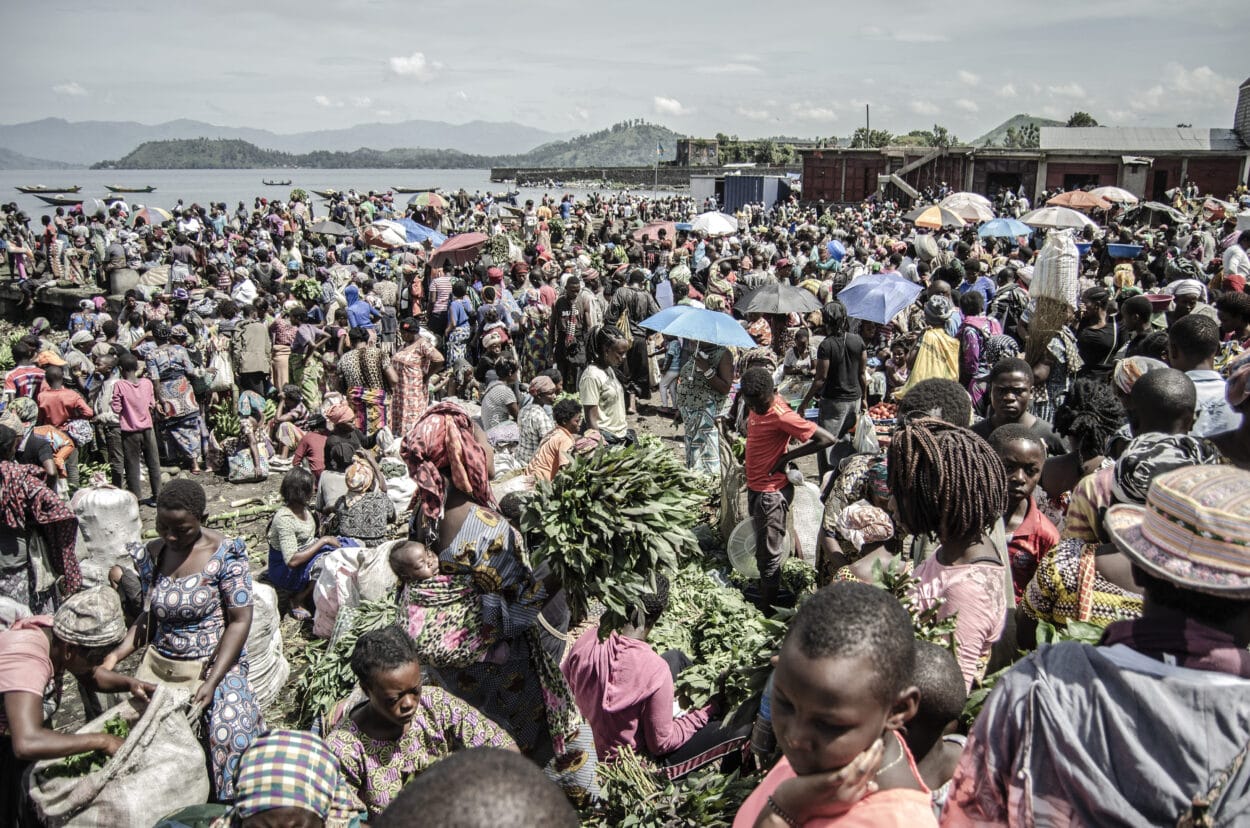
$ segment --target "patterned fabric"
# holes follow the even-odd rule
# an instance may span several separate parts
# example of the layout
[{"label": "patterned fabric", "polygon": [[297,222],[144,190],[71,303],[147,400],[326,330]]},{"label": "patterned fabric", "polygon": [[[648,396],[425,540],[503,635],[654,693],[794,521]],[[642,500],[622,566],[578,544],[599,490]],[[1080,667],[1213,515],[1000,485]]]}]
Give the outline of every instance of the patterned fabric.
[{"label": "patterned fabric", "polygon": [[335,755],[320,738],[310,732],[290,730],[275,730],[260,736],[242,756],[236,788],[236,811],[239,817],[245,818],[277,808],[292,807],[312,812],[324,819],[329,814],[339,782],[338,762]]},{"label": "patterned fabric", "polygon": [[546,435],[555,428],[555,421],[543,405],[533,402],[521,409],[518,423],[519,431],[519,442],[515,455],[516,459],[522,463],[528,463],[537,451]]},{"label": "patterned fabric", "polygon": [[[249,572],[246,546],[242,539],[224,539],[201,572],[176,579],[161,573],[146,543],[131,543],[127,547],[139,573],[144,605],[150,607],[155,627],[149,634],[150,645],[165,657],[182,660],[207,660],[214,655],[226,626],[227,609],[253,605],[252,580]],[[248,662],[246,646],[214,691],[213,700],[204,714],[213,788],[217,799],[232,800],[241,755],[264,728],[260,709],[247,678]]]},{"label": "patterned fabric", "polygon": [[456,575],[438,575],[423,581],[406,583],[400,593],[401,616],[409,634],[416,644],[421,663],[435,668],[468,666],[482,659],[489,650],[493,631],[484,626],[473,573]]},{"label": "patterned fabric", "polygon": [[327,745],[337,758],[344,780],[354,796],[354,804],[361,810],[367,810],[370,819],[376,819],[408,783],[438,761],[458,750],[487,746],[510,747],[511,741],[506,733],[480,712],[440,688],[427,686],[421,689],[417,711],[398,741],[373,739],[361,729],[349,714],[327,737]]},{"label": "patterned fabric", "polygon": [[430,520],[441,519],[446,486],[440,470],[450,470],[452,484],[479,504],[491,508],[495,507],[495,498],[490,486],[485,450],[476,440],[467,413],[454,403],[442,402],[428,409],[411,431],[403,436],[402,455],[417,486],[413,504],[419,500],[424,514]]},{"label": "patterned fabric", "polygon": [[1115,502],[1141,504],[1146,502],[1151,482],[1159,475],[1183,467],[1216,464],[1220,456],[1214,445],[1207,440],[1186,435],[1170,435],[1159,433],[1146,433],[1133,439],[1115,463],[1112,490]]},{"label": "patterned fabric", "polygon": [[385,491],[371,490],[360,496],[358,500],[350,503],[351,494],[340,497],[335,508],[337,515],[337,531],[340,535],[358,540],[366,545],[383,541],[386,537],[388,527],[395,516],[395,508]]},{"label": "patterned fabric", "polygon": [[448,332],[446,339],[448,350],[448,364],[457,365],[467,360],[468,344],[471,334],[467,325]]},{"label": "patterned fabric", "polygon": [[1033,413],[1039,418],[1053,423],[1055,413],[1064,400],[1072,379],[1083,367],[1084,363],[1077,350],[1075,337],[1068,328],[1062,327],[1048,344],[1047,350],[1051,358],[1051,370],[1046,382],[1034,388]]},{"label": "patterned fabric", "polygon": [[349,386],[346,395],[354,415],[354,423],[358,429],[367,434],[371,434],[388,425],[387,412],[387,392],[382,388],[369,388],[358,386]]},{"label": "patterned fabric", "polygon": [[203,440],[204,428],[200,411],[188,374],[196,369],[185,348],[172,343],[155,347],[149,354],[146,361],[148,376],[159,382],[162,405],[166,407],[166,415],[158,423],[158,429],[169,441],[170,446],[187,459],[199,463],[203,458]]},{"label": "patterned fabric", "polygon": [[[1085,543],[1077,539],[1065,539],[1044,556],[1033,578],[1029,583],[1020,602],[1020,609],[1031,618],[1059,625],[1072,621],[1083,621],[1101,626],[1138,617],[1143,609],[1141,596],[1123,589],[1104,578],[1091,568],[1100,545],[1096,543]],[[1082,586],[1082,567],[1093,574],[1085,578]]]},{"label": "patterned fabric", "polygon": [[551,308],[537,300],[526,305],[523,316],[526,332],[521,343],[521,378],[532,378],[552,365],[552,357],[550,341]]},{"label": "patterned fabric", "polygon": [[[62,592],[67,595],[77,592],[82,586],[82,579],[75,551],[78,522],[68,505],[49,488],[34,467],[7,461],[0,462],[0,525],[12,532],[24,533],[29,537],[31,532],[42,531],[45,542],[49,561],[54,572],[63,578]],[[33,584],[33,575],[22,574],[28,577]]]},{"label": "patterned fabric", "polygon": [[392,359],[392,364],[399,376],[393,397],[393,412],[391,421],[396,434],[403,435],[410,431],[428,407],[429,396],[425,378],[431,364],[431,357],[438,352],[425,337],[419,336],[415,341],[397,352]]},{"label": "patterned fabric", "polygon": [[299,353],[292,353],[290,360],[291,381],[300,387],[303,403],[310,410],[320,410],[322,397],[320,384],[324,374],[324,368],[320,360],[315,354],[307,356]]},{"label": "patterned fabric", "polygon": [[270,327],[270,331],[273,339],[273,344],[289,346],[293,345],[298,329],[298,327],[294,325],[284,316],[279,315],[273,322]]},{"label": "patterned fabric", "polygon": [[384,388],[384,371],[385,357],[380,348],[374,347],[352,348],[340,357],[337,371],[347,387]]}]

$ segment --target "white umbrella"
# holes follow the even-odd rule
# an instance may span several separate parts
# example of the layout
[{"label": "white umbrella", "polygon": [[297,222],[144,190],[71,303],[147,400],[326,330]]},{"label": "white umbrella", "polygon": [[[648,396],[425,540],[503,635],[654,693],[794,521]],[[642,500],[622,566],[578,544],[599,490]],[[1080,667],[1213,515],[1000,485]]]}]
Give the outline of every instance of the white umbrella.
[{"label": "white umbrella", "polygon": [[738,221],[734,216],[715,211],[711,211],[697,216],[692,223],[692,230],[705,233],[710,236],[727,235],[738,232]]},{"label": "white umbrella", "polygon": [[1073,209],[1062,207],[1048,206],[1030,212],[1021,217],[1020,221],[1030,226],[1053,229],[1080,229],[1087,226],[1097,227],[1096,223],[1083,214]]},{"label": "white umbrella", "polygon": [[1103,186],[1091,190],[1089,194],[1094,195],[1115,203],[1134,204],[1138,203],[1139,199],[1134,195],[1128,191],[1122,188],[1114,186]]},{"label": "white umbrella", "polygon": [[973,200],[961,200],[953,201],[943,200],[942,206],[969,222],[976,223],[986,222],[995,218],[995,214],[991,208]]},{"label": "white umbrella", "polygon": [[985,196],[977,193],[966,191],[960,191],[949,195],[942,199],[940,203],[943,206],[948,206],[952,203],[972,202],[988,208],[992,208],[992,202]]}]

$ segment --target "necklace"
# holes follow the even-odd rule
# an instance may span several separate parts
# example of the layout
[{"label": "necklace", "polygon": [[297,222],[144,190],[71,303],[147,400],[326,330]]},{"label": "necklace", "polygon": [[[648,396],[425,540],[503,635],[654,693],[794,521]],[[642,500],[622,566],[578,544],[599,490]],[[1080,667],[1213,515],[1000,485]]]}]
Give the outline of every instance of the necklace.
[{"label": "necklace", "polygon": [[[880,768],[874,776],[874,778],[895,766],[903,759],[905,752],[901,745],[899,745],[897,756],[892,760]],[[897,739],[892,740],[897,744]]]}]

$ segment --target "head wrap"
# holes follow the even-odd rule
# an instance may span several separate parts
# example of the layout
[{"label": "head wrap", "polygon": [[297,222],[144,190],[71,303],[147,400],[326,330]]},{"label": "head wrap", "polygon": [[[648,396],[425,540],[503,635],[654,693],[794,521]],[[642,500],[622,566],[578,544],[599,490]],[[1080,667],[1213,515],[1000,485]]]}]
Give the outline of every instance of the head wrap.
[{"label": "head wrap", "polygon": [[106,342],[98,342],[91,348],[90,355],[93,357],[101,357],[108,356],[113,354],[113,346]]},{"label": "head wrap", "polygon": [[861,500],[849,505],[835,519],[836,532],[851,543],[856,550],[862,550],[863,545],[882,542],[894,536],[894,525],[888,513],[866,501]]},{"label": "head wrap", "polygon": [[79,305],[80,309],[85,310],[94,310],[95,305],[92,299],[83,299],[79,301]]},{"label": "head wrap", "polygon": [[953,312],[953,306],[950,300],[944,296],[939,294],[929,297],[923,307],[923,313],[927,323],[935,327],[941,325],[950,318]]},{"label": "head wrap", "polygon": [[500,332],[496,331],[492,331],[485,334],[482,338],[481,343],[484,349],[496,345],[502,345],[504,338]]},{"label": "head wrap", "polygon": [[19,397],[12,400],[9,405],[9,409],[23,424],[36,422],[38,416],[38,406],[34,399],[27,397]]},{"label": "head wrap", "polygon": [[70,338],[71,345],[76,346],[82,345],[87,343],[94,342],[95,338],[91,331],[81,330],[74,333]]},{"label": "head wrap", "polygon": [[498,283],[503,281],[504,277],[503,271],[499,267],[492,266],[487,269],[487,280],[493,283]]},{"label": "head wrap", "polygon": [[1230,363],[1227,368],[1228,379],[1226,385],[1226,399],[1230,406],[1237,407],[1243,404],[1250,395],[1250,350],[1241,354]]},{"label": "head wrap", "polygon": [[494,509],[496,504],[490,485],[486,452],[476,439],[468,413],[453,403],[443,402],[429,408],[413,428],[404,436],[401,453],[417,486],[413,502],[419,500],[423,515],[432,520],[441,519],[447,486],[441,472],[447,469],[453,486],[480,505]]},{"label": "head wrap", "polygon": [[235,809],[239,817],[246,818],[277,808],[292,807],[312,812],[324,820],[330,813],[340,781],[337,759],[320,738],[311,732],[292,730],[276,730],[267,732],[256,739],[240,758],[235,796]]},{"label": "head wrap", "polygon": [[553,393],[556,387],[554,382],[551,378],[544,375],[538,375],[529,383],[529,394],[536,395],[546,393]]},{"label": "head wrap", "polygon": [[1133,386],[1140,377],[1152,371],[1168,367],[1165,363],[1153,358],[1141,356],[1132,356],[1119,361],[1115,366],[1112,376],[1112,381],[1115,387],[1122,393],[1128,395],[1131,391]]},{"label": "head wrap", "polygon": [[39,367],[45,367],[50,365],[61,366],[65,366],[67,363],[59,354],[51,350],[43,350],[35,357],[35,365]]},{"label": "head wrap", "polygon": [[1141,505],[1145,504],[1151,481],[1159,475],[1182,467],[1212,464],[1218,461],[1219,455],[1213,444],[1206,440],[1187,435],[1174,435],[1158,433],[1146,433],[1132,440],[1114,465],[1113,495],[1116,502]]},{"label": "head wrap", "polygon": [[868,470],[866,480],[867,493],[883,500],[888,500],[890,493],[888,483],[888,465],[883,459],[872,465]]},{"label": "head wrap", "polygon": [[84,647],[108,647],[116,644],[124,638],[127,629],[120,601],[116,592],[108,587],[98,587],[78,592],[66,599],[53,617],[53,631],[57,638],[68,643]]},{"label": "head wrap", "polygon": [[1206,295],[1206,288],[1198,279],[1181,279],[1171,283],[1166,287],[1166,291],[1175,297],[1190,296],[1196,296],[1205,301]]},{"label": "head wrap", "polygon": [[51,326],[48,320],[43,317],[37,317],[31,322],[30,329],[31,334],[36,336],[49,329]]},{"label": "head wrap", "polygon": [[324,412],[326,420],[332,425],[336,426],[353,422],[354,418],[354,413],[351,407],[346,403],[337,403]]},{"label": "head wrap", "polygon": [[1005,334],[996,334],[989,336],[983,346],[982,355],[983,364],[993,366],[1003,359],[1017,357],[1020,352],[1019,343],[1012,337]]},{"label": "head wrap", "polygon": [[265,399],[259,394],[254,391],[247,390],[240,393],[237,406],[237,412],[240,417],[254,417],[258,419],[263,415],[265,407]]},{"label": "head wrap", "polygon": [[374,468],[368,461],[358,458],[347,467],[345,474],[345,483],[349,491],[356,494],[363,494],[372,488],[375,478]]}]

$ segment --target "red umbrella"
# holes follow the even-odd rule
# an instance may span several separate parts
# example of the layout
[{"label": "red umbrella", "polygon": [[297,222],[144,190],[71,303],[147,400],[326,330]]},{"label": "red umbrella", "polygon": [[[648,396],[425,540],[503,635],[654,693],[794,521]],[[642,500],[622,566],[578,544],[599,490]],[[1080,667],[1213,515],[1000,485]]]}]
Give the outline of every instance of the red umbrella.
[{"label": "red umbrella", "polygon": [[456,235],[450,238],[434,251],[431,262],[435,266],[440,266],[447,261],[457,265],[464,265],[476,259],[485,245],[489,242],[489,237],[483,233],[472,232]]},{"label": "red umbrella", "polygon": [[1046,205],[1065,207],[1081,211],[1087,211],[1095,209],[1106,210],[1110,209],[1112,203],[1105,198],[1085,191],[1077,190],[1062,193],[1048,200]]}]

